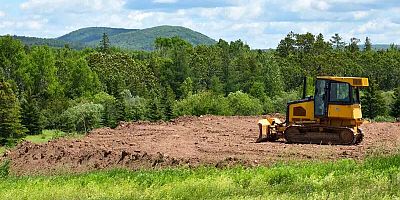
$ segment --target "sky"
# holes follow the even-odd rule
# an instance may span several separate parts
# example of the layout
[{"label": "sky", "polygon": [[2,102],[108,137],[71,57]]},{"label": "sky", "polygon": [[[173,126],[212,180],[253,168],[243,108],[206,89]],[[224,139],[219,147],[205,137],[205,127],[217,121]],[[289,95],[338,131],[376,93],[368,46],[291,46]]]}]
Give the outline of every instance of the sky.
[{"label": "sky", "polygon": [[353,36],[364,41],[366,37],[370,37],[373,44],[400,44],[400,0],[219,0],[81,0],[0,0],[0,35],[8,34],[50,38],[58,37],[74,30],[86,27],[107,27],[140,29],[162,25],[172,25],[183,26],[202,33],[216,40],[221,38],[228,41],[232,41],[240,39],[254,48],[275,48],[279,42],[283,38],[291,31],[298,33],[310,32],[314,34],[322,33],[327,41],[335,32],[342,36],[347,43]]}]

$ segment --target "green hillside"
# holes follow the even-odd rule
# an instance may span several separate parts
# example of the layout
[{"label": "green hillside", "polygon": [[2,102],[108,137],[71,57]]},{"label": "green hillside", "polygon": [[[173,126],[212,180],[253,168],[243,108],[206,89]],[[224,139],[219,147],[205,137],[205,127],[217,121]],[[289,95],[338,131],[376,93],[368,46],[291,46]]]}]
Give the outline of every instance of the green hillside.
[{"label": "green hillside", "polygon": [[215,41],[207,36],[200,33],[187,28],[176,26],[159,26],[156,27],[145,29],[133,32],[129,32],[123,33],[116,35],[110,37],[110,41],[112,45],[123,48],[130,49],[153,50],[154,46],[154,42],[156,38],[161,37],[168,37],[168,38],[176,36],[182,38],[190,43],[194,45],[198,45],[203,44],[210,45],[215,43]]},{"label": "green hillside", "polygon": [[137,31],[139,29],[126,29],[118,28],[98,27],[89,27],[87,28],[82,28],[62,36],[58,38],[57,39],[65,41],[74,42],[89,43],[95,41],[100,41],[102,37],[103,33],[107,33],[108,36],[112,36],[120,34],[120,33],[133,32]]},{"label": "green hillside", "polygon": [[86,47],[88,45],[78,42],[71,42],[55,39],[40,38],[34,37],[17,36],[13,36],[14,39],[17,39],[21,41],[26,45],[31,46],[36,46],[45,45],[53,47],[61,48],[67,45],[71,48],[76,49],[82,49]]},{"label": "green hillside", "polygon": [[216,43],[216,41],[205,35],[187,28],[178,26],[160,26],[144,29],[126,29],[118,28],[96,27],[82,28],[57,38],[41,38],[18,36],[13,37],[20,40],[25,44],[30,46],[35,45],[46,45],[54,47],[64,47],[67,43],[71,48],[78,49],[82,49],[86,47],[95,47],[100,43],[103,33],[107,33],[109,37],[112,46],[125,49],[142,50],[154,50],[154,42],[157,37],[172,37],[177,36],[185,40],[194,45],[204,44],[208,45]]}]

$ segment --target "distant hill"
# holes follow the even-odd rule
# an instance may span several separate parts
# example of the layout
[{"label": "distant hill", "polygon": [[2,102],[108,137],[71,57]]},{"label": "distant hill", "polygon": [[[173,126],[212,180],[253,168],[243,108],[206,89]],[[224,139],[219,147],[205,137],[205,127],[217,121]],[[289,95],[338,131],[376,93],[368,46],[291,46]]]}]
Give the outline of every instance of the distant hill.
[{"label": "distant hill", "polygon": [[33,37],[17,36],[13,36],[14,39],[16,39],[20,40],[25,44],[29,46],[47,45],[48,46],[60,48],[65,47],[65,45],[67,45],[71,48],[76,49],[82,49],[86,47],[86,45],[82,43],[76,42],[69,42],[61,40],[55,39],[39,38]]},{"label": "distant hill", "polygon": [[41,38],[18,36],[14,36],[14,38],[18,39],[27,45],[46,45],[54,47],[64,47],[67,43],[71,48],[80,49],[87,47],[95,47],[100,43],[103,33],[107,33],[109,37],[111,45],[125,49],[144,50],[154,50],[154,42],[157,37],[172,37],[177,36],[187,41],[193,45],[198,45],[203,44],[208,45],[216,43],[216,41],[205,35],[187,28],[178,26],[159,26],[145,29],[125,29],[119,28],[97,27],[82,28],[57,38]]},{"label": "distant hill", "polygon": [[[389,49],[391,45],[389,44],[372,44],[372,49],[377,50],[384,50]],[[359,45],[360,50],[361,49],[365,49],[364,48],[365,45]],[[393,45],[397,48],[400,48],[400,46],[398,45]]]},{"label": "distant hill", "polygon": [[[123,33],[109,37],[111,44],[116,46],[128,49],[132,49],[153,50],[154,46],[154,42],[156,38],[161,37],[165,37],[169,38],[172,37],[177,36],[187,41],[193,45],[198,45],[202,44],[209,45],[216,43],[216,41],[212,39],[207,36],[200,33],[187,28],[176,26],[159,26],[157,27],[149,28],[141,30]],[[100,41],[94,41],[95,45]]]},{"label": "distant hill", "polygon": [[65,41],[72,42],[89,43],[95,41],[100,41],[103,35],[103,33],[106,33],[109,37],[120,34],[120,33],[133,32],[137,31],[139,29],[126,29],[118,28],[98,27],[88,27],[90,28],[85,28],[79,29],[57,38],[57,39]]}]

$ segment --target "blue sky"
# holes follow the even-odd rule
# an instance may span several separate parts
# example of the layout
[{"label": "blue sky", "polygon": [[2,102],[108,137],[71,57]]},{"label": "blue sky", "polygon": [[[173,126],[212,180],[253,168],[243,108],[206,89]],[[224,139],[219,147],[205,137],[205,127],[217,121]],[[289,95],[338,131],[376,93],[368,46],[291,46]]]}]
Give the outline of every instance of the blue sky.
[{"label": "blue sky", "polygon": [[389,43],[400,44],[400,1],[396,0],[263,0],[224,0],[220,1],[212,0],[131,0],[0,0],[0,35],[8,34],[41,37],[57,37],[79,28],[98,26],[129,28],[144,28],[162,25],[177,25],[187,27],[205,34],[215,39],[221,38],[230,41],[240,39],[244,41],[253,48],[275,48],[280,40],[289,32],[301,33],[310,32],[314,34],[323,33],[327,41],[334,33],[339,33],[347,42],[352,37],[358,37],[363,41],[368,35],[374,44]]}]

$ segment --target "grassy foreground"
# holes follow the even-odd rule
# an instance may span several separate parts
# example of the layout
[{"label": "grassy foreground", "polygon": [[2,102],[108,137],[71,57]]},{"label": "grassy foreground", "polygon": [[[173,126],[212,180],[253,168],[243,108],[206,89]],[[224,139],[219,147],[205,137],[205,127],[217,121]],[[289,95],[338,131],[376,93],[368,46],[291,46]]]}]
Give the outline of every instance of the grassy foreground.
[{"label": "grassy foreground", "polygon": [[23,177],[8,177],[0,178],[0,199],[395,199],[400,197],[400,154],[394,156],[369,158],[359,164],[352,160],[342,160],[337,162],[321,163],[304,163],[266,167],[220,169],[209,167],[191,169],[187,168],[141,171],[116,170],[95,172],[76,175]]}]

